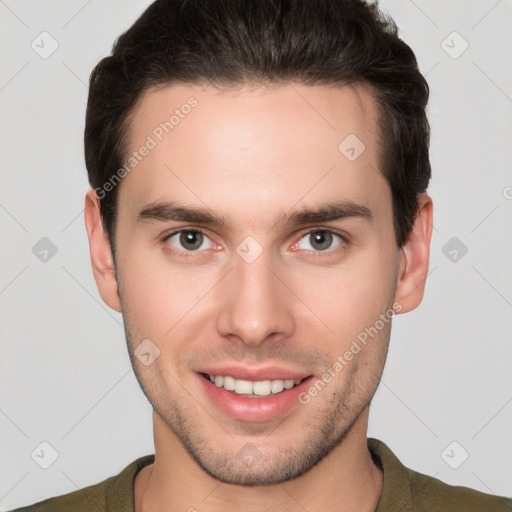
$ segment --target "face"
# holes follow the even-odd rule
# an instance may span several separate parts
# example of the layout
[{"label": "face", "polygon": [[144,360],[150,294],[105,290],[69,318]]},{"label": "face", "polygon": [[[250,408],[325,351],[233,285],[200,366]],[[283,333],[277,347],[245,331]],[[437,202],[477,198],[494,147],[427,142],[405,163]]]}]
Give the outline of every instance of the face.
[{"label": "face", "polygon": [[[150,91],[142,98],[132,116],[127,159],[137,150],[137,162],[120,184],[116,244],[117,256],[116,277],[130,354],[138,380],[169,435],[176,437],[202,469],[221,481],[249,485],[261,485],[281,482],[306,472],[335,447],[363,416],[379,382],[387,351],[393,306],[397,310],[396,291],[401,259],[394,239],[391,192],[379,169],[379,141],[375,103],[367,90],[355,87],[334,88],[293,85],[222,92],[213,88],[178,84]],[[164,124],[175,113],[171,128]]]}]

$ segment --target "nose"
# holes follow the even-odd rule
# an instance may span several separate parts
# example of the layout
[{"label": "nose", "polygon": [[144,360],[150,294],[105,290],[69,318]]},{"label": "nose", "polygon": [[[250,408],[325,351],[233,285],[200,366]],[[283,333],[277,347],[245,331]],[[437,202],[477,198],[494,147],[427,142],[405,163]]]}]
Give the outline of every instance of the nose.
[{"label": "nose", "polygon": [[258,347],[271,337],[275,340],[292,336],[295,328],[293,312],[293,295],[275,275],[279,273],[270,266],[270,260],[262,255],[256,261],[248,263],[234,254],[234,268],[223,281],[221,289],[217,290],[218,302],[220,311],[217,320],[217,328],[220,335],[228,338],[241,340],[245,345],[252,347]]}]

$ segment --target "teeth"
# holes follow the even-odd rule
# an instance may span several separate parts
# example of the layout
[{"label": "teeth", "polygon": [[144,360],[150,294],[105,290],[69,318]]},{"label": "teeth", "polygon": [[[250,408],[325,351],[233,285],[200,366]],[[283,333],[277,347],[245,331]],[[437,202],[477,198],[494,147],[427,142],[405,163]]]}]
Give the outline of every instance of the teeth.
[{"label": "teeth", "polygon": [[294,381],[292,380],[285,380],[284,383],[284,388],[287,389],[292,389],[290,388],[294,387]]},{"label": "teeth", "polygon": [[253,383],[252,386],[253,394],[260,396],[267,396],[271,394],[271,382],[270,380],[267,380],[263,381],[258,381]]},{"label": "teeth", "polygon": [[280,380],[273,380],[271,383],[271,392],[274,394],[278,393],[284,390],[284,381]]},{"label": "teeth", "polygon": [[225,376],[223,385],[224,389],[231,391],[235,390],[235,380],[234,378],[229,376]]},{"label": "teeth", "polygon": [[233,391],[237,394],[244,395],[269,396],[292,388],[302,382],[302,379],[273,380],[253,381],[235,379],[230,376],[208,375],[209,380],[218,387],[222,387],[229,391]]},{"label": "teeth", "polygon": [[235,393],[240,394],[252,394],[253,392],[253,385],[251,381],[241,380],[236,380],[235,378],[235,390],[234,388]]}]

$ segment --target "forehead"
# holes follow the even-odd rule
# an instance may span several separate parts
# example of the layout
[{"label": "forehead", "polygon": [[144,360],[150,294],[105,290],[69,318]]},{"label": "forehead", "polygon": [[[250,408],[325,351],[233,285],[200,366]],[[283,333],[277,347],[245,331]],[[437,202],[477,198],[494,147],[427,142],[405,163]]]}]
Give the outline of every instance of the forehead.
[{"label": "forehead", "polygon": [[370,90],[361,86],[331,87],[289,83],[277,86],[221,90],[211,87],[186,84],[175,84],[149,90],[139,101],[130,118],[126,161],[135,164],[123,181],[119,202],[128,197],[132,209],[141,208],[148,203],[170,199],[211,207],[224,207],[252,217],[261,215],[269,208],[287,209],[298,203],[314,203],[318,199],[333,200],[345,197],[367,204],[371,209],[379,208],[379,202],[390,197],[386,182],[379,171],[379,143],[376,105]]}]

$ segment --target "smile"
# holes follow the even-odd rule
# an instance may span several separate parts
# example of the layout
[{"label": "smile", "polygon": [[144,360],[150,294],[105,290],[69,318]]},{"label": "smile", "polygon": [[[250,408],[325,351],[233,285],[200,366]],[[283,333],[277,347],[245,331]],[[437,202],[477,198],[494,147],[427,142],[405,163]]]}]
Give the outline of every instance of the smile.
[{"label": "smile", "polygon": [[230,375],[225,376],[219,375],[202,374],[205,378],[209,380],[217,386],[240,395],[248,397],[264,397],[278,394],[282,392],[293,388],[301,383],[303,379],[293,379],[279,380],[281,379],[255,381],[236,379]]}]

